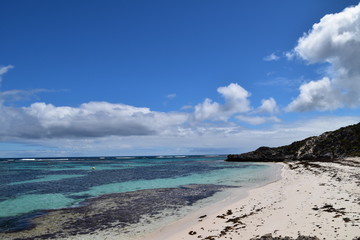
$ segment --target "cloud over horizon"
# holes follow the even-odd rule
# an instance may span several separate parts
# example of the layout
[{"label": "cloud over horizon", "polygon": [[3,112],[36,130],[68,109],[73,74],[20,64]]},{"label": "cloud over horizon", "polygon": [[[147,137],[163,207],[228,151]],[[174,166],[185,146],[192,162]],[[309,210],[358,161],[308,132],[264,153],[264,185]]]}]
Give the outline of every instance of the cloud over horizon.
[{"label": "cloud over horizon", "polygon": [[168,113],[154,112],[147,108],[140,108],[122,104],[115,104],[104,102],[91,102],[82,104],[78,107],[69,107],[67,106],[57,107],[51,104],[36,102],[27,107],[17,108],[4,106],[0,106],[0,139],[21,139],[64,138],[88,138],[110,136],[139,136],[159,134],[171,127],[180,125],[185,122],[187,118],[186,114],[180,113]]},{"label": "cloud over horizon", "polygon": [[[6,106],[0,100],[0,140],[30,139],[75,138],[94,138],[110,136],[137,136],[160,135],[176,135],[181,136],[191,133],[204,134],[204,129],[208,127],[207,120],[227,122],[233,115],[244,114],[273,114],[277,112],[276,101],[272,98],[263,100],[261,105],[256,111],[252,111],[249,99],[250,93],[236,83],[232,83],[227,86],[220,87],[216,90],[224,97],[224,104],[217,103],[207,98],[201,103],[196,105],[193,112],[163,112],[153,111],[146,107],[136,107],[120,103],[98,102],[92,102],[84,103],[77,107],[59,106],[42,102],[37,102],[25,107]],[[271,117],[242,115],[234,118],[247,123],[256,125],[268,122],[278,122],[279,118]],[[21,96],[26,94],[22,91],[13,90],[0,93],[0,99],[5,100],[10,93],[15,99],[17,94]],[[225,123],[228,127],[232,128],[232,123]],[[210,127],[206,132],[211,132],[214,128]]]},{"label": "cloud over horizon", "polygon": [[333,110],[343,107],[354,107],[360,105],[360,6],[360,2],[357,6],[349,7],[338,13],[325,15],[318,23],[314,24],[312,28],[309,32],[299,39],[297,46],[294,49],[294,53],[302,59],[311,64],[318,63],[328,63],[327,75],[319,80],[314,80],[303,84],[299,87],[300,92],[299,96],[290,103],[285,110],[290,111],[301,111],[299,112],[318,110],[322,111]]}]

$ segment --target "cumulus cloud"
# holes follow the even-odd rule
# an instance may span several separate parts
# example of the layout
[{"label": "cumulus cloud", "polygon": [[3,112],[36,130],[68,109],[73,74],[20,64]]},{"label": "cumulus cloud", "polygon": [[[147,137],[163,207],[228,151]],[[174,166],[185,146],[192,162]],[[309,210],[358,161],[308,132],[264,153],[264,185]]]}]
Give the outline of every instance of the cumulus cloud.
[{"label": "cumulus cloud", "polygon": [[187,120],[187,115],[182,113],[168,113],[154,112],[147,108],[140,108],[122,104],[115,104],[104,102],[91,102],[83,104],[78,107],[71,107],[65,106],[61,107],[57,107],[51,104],[47,104],[38,102],[31,105],[29,107],[17,108],[1,106],[0,111],[0,135],[2,139],[21,138],[29,139],[48,138],[72,138],[91,137],[145,135],[151,135],[160,134],[171,127],[180,125]]},{"label": "cumulus cloud", "polygon": [[300,95],[286,107],[289,111],[294,110],[303,112],[315,109],[324,111],[327,110],[332,110],[338,108],[342,106],[341,100],[335,96],[341,94],[337,90],[332,87],[332,83],[330,79],[326,77],[318,81],[311,81],[307,83],[300,86]]},{"label": "cumulus cloud", "polygon": [[[231,84],[217,89],[218,93],[224,98],[224,104],[217,103],[208,98],[193,108],[193,112],[157,112],[145,107],[136,107],[120,103],[98,102],[88,102],[76,107],[70,106],[58,106],[42,102],[35,102],[29,106],[21,107],[8,106],[0,101],[0,141],[25,141],[47,139],[87,139],[115,137],[146,136],[173,136],[184,137],[192,135],[216,134],[233,134],[238,127],[235,123],[227,122],[228,118],[242,113],[250,115],[252,109],[248,99],[251,94],[235,82]],[[14,90],[0,92],[0,97],[5,100],[21,98],[30,96],[41,90],[34,90],[34,92]],[[253,124],[259,124],[269,121],[278,121],[273,117],[253,117],[240,117],[243,121]],[[275,112],[276,106],[275,100],[271,98],[263,101],[260,108],[262,112],[271,113]],[[205,120],[224,121],[224,126],[220,123],[210,123]]]},{"label": "cumulus cloud", "polygon": [[[227,154],[251,151],[261,146],[270,146],[272,147],[284,145],[312,136],[318,135],[326,131],[334,130],[344,126],[360,122],[360,117],[335,117],[332,115],[286,123],[277,123],[262,129],[246,128],[234,124],[228,123],[208,125],[198,128],[198,131],[202,131],[200,134],[190,129],[184,129],[190,131],[183,136],[173,135],[117,136],[111,136],[96,138],[73,138],[67,139],[63,138],[35,139],[22,140],[21,142],[30,145],[19,145],[19,151],[8,149],[0,149],[1,156],[17,156],[21,157],[28,156],[84,156],[84,154],[97,156],[104,155],[141,155],[145,153],[149,155],[180,154],[195,154],[191,150],[198,149],[197,154],[209,154],[210,152]],[[34,145],[48,146],[42,149],[29,147]]]},{"label": "cumulus cloud", "polygon": [[217,90],[222,96],[225,100],[223,104],[218,103],[211,100],[212,99],[207,98],[201,103],[195,106],[194,115],[195,120],[201,121],[205,120],[218,121],[226,121],[233,117],[238,120],[254,125],[258,125],[267,122],[280,122],[280,119],[274,116],[279,111],[276,102],[274,98],[264,99],[263,98],[261,106],[256,109],[253,109],[250,104],[249,98],[251,94],[239,85],[235,83],[231,83],[230,85],[218,88]]},{"label": "cumulus cloud", "polygon": [[194,115],[195,115],[195,119],[199,120],[212,119],[222,120],[226,120],[228,116],[225,116],[222,112],[221,108],[222,108],[220,104],[216,102],[213,102],[211,99],[207,98],[206,98],[203,103],[199,104],[195,106],[195,110]]},{"label": "cumulus cloud", "polygon": [[196,120],[227,120],[231,116],[237,113],[241,113],[246,112],[250,110],[250,103],[248,98],[251,94],[239,85],[235,83],[231,83],[230,85],[218,88],[217,91],[223,96],[225,100],[225,104],[221,104],[214,102],[208,98],[204,100],[204,102],[197,105],[195,107],[194,115]]},{"label": "cumulus cloud", "polygon": [[270,98],[268,99],[263,99],[262,102],[261,106],[257,109],[257,112],[262,113],[268,113],[273,114],[278,112],[278,109],[277,104],[274,98]]},{"label": "cumulus cloud", "polygon": [[300,95],[289,104],[287,108],[288,111],[333,110],[340,107],[354,107],[360,105],[360,7],[360,3],[358,5],[344,9],[342,12],[334,14],[328,14],[321,19],[319,23],[314,24],[312,28],[309,32],[299,39],[298,43],[293,51],[296,55],[310,63],[327,63],[330,65],[326,77],[316,81],[311,81],[300,86]]}]

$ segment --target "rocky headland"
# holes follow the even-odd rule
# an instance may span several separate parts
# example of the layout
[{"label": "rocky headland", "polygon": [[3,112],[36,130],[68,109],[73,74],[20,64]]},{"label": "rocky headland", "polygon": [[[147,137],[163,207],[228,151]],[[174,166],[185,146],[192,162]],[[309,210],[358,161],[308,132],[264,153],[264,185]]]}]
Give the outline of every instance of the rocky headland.
[{"label": "rocky headland", "polygon": [[226,161],[247,161],[278,162],[296,160],[325,160],[342,159],[348,157],[360,157],[360,123],[348,126],[334,131],[326,132],[318,136],[310,137],[300,141],[297,141],[289,145],[278,147],[261,147],[254,151],[241,154],[229,154]]}]

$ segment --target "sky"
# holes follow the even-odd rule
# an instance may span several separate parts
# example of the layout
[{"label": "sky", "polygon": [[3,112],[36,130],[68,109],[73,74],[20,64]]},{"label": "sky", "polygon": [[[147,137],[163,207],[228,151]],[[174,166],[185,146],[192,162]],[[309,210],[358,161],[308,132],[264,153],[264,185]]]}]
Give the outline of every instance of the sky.
[{"label": "sky", "polygon": [[182,0],[134,0],[130,1],[120,0],[51,0],[1,0],[0,23],[0,157],[34,157],[168,155],[226,154],[247,152],[262,146],[279,146],[360,122],[360,2],[348,0],[260,0],[256,1]]}]

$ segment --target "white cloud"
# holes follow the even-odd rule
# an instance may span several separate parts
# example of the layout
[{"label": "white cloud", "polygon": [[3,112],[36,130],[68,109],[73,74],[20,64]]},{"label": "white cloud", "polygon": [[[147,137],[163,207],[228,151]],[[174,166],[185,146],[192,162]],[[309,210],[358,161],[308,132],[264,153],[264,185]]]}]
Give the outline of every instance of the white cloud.
[{"label": "white cloud", "polygon": [[189,105],[185,105],[181,107],[181,110],[186,110],[193,109],[193,106]]},{"label": "white cloud", "polygon": [[225,87],[220,87],[216,90],[221,94],[222,94],[225,99],[226,102],[223,106],[223,111],[232,114],[240,112],[246,112],[250,110],[250,103],[248,99],[248,98],[251,94],[239,85],[236,83],[231,83],[231,84]]},{"label": "white cloud", "polygon": [[274,98],[270,98],[268,99],[263,99],[262,102],[261,106],[257,109],[257,112],[262,113],[267,113],[274,114],[278,112],[278,109],[277,104]]},{"label": "white cloud", "polygon": [[[233,83],[217,89],[224,99],[223,105],[207,98],[201,103],[195,106],[193,112],[157,112],[145,107],[136,107],[124,104],[117,104],[105,102],[88,102],[77,107],[67,106],[56,106],[42,102],[36,102],[26,107],[13,107],[4,105],[0,101],[0,141],[15,141],[37,139],[87,139],[106,138],[112,136],[124,137],[135,136],[187,136],[192,134],[201,135],[219,131],[223,134],[234,133],[234,129],[240,128],[235,124],[227,121],[229,117],[239,114],[253,114],[248,98],[251,94],[238,84]],[[0,92],[2,99],[22,97],[33,94],[40,90],[29,92],[17,90]],[[276,101],[272,98],[264,100],[261,107],[262,113],[274,113],[276,108]],[[267,121],[278,121],[274,118],[253,116],[252,119],[243,117],[243,121],[257,124]],[[206,120],[224,121],[224,125],[218,122],[210,125]]]},{"label": "white cloud", "polygon": [[23,139],[21,148],[24,149],[24,144],[30,146],[43,146],[41,150],[28,148],[22,152],[0,149],[1,156],[18,156],[22,157],[31,156],[84,156],[84,153],[95,156],[108,155],[141,155],[145,154],[150,155],[179,154],[207,154],[211,152],[228,154],[231,153],[240,153],[254,150],[261,146],[268,146],[272,147],[284,145],[312,136],[318,135],[326,131],[336,130],[341,127],[360,122],[360,117],[343,117],[325,116],[316,118],[298,121],[290,123],[279,123],[264,129],[249,129],[230,123],[207,125],[200,125],[195,128],[183,128],[184,135],[163,135],[121,136],[108,136],[96,138],[77,138],[29,139]]},{"label": "white cloud", "polygon": [[314,24],[310,32],[300,38],[297,45],[294,50],[299,57],[311,63],[329,63],[328,76],[320,80],[303,84],[300,88],[300,95],[292,102],[288,105],[287,110],[292,111],[331,110],[344,106],[353,107],[360,105],[360,13],[360,2],[358,5],[344,9],[342,12],[334,14],[328,14],[321,19],[319,23]]},{"label": "white cloud", "polygon": [[230,85],[224,87],[220,87],[216,90],[225,98],[225,103],[221,104],[214,102],[209,98],[205,99],[203,103],[196,105],[194,115],[196,120],[227,120],[231,116],[238,113],[248,112],[251,108],[248,98],[251,94],[239,85],[235,83],[231,83]]},{"label": "white cloud", "polygon": [[204,120],[208,119],[217,120],[225,120],[229,117],[222,112],[222,108],[220,104],[216,102],[213,102],[211,99],[207,98],[206,98],[203,103],[199,104],[195,106],[195,110],[194,115],[196,120]]},{"label": "white cloud", "polygon": [[168,131],[176,131],[176,128],[188,119],[188,115],[183,113],[170,113],[154,112],[147,108],[140,108],[122,104],[115,104],[104,102],[91,102],[83,104],[78,107],[71,107],[65,106],[61,107],[57,107],[51,104],[39,103],[31,104],[29,107],[17,108],[2,106],[0,108],[0,133],[1,139],[19,139],[56,138],[80,138],[112,136],[151,135],[157,135],[162,134]]},{"label": "white cloud", "polygon": [[15,67],[13,65],[9,65],[7,66],[0,66],[0,86],[1,88],[2,80],[2,75],[3,75],[9,71],[11,69]]},{"label": "white cloud", "polygon": [[9,65],[7,66],[0,66],[0,76],[4,74],[9,70],[15,67],[13,65]]},{"label": "white cloud", "polygon": [[289,60],[293,60],[296,56],[296,54],[294,50],[287,52],[284,53],[285,57]]},{"label": "white cloud", "polygon": [[312,81],[301,86],[300,87],[300,95],[287,106],[286,109],[288,111],[299,111],[301,112],[315,110],[319,110],[323,111],[328,110],[333,110],[338,108],[342,106],[341,100],[335,96],[340,94],[336,89],[332,88],[331,81],[326,77],[318,81]]},{"label": "white cloud", "polygon": [[169,99],[174,99],[177,95],[174,93],[170,94],[169,94],[165,97]]},{"label": "white cloud", "polygon": [[262,124],[266,122],[280,122],[280,119],[273,116],[254,116],[254,114],[274,114],[278,112],[278,108],[276,102],[273,98],[263,99],[260,107],[255,110],[251,109],[249,98],[251,94],[239,85],[234,83],[224,87],[220,87],[216,90],[223,96],[225,100],[224,104],[222,104],[215,102],[208,98],[204,100],[204,102],[195,106],[194,116],[196,120],[200,121],[204,120],[223,121],[227,121],[230,117],[235,116],[235,118],[239,120],[253,125],[257,125]]},{"label": "white cloud", "polygon": [[254,125],[258,125],[262,124],[266,122],[275,122],[277,123],[282,121],[278,118],[274,116],[267,117],[261,116],[246,116],[240,115],[235,117],[237,118],[237,119],[244,122]]},{"label": "white cloud", "polygon": [[263,58],[264,61],[276,61],[280,59],[280,57],[273,53]]},{"label": "white cloud", "polygon": [[9,102],[14,102],[22,100],[28,100],[33,98],[37,98],[37,93],[45,92],[49,92],[49,90],[43,89],[22,90],[15,89],[17,90],[11,90],[0,92],[0,101]]}]

